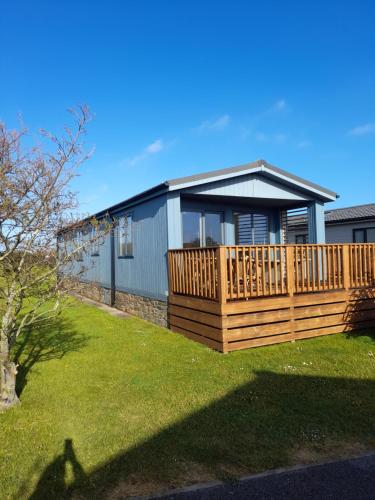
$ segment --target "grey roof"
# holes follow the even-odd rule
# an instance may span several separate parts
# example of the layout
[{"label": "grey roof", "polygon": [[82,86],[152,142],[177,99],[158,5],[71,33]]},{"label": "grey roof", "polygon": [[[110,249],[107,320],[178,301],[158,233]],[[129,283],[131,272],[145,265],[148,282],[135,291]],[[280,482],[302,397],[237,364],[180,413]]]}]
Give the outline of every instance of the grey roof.
[{"label": "grey roof", "polygon": [[276,174],[282,175],[294,182],[299,182],[304,184],[307,186],[322,192],[333,197],[337,197],[336,193],[310,181],[290,173],[284,170],[270,164],[266,160],[260,159],[253,162],[227,168],[216,170],[194,175],[165,181],[168,186],[173,186],[206,179],[208,178],[215,177],[252,170],[259,169],[260,167],[264,167],[272,172]]},{"label": "grey roof", "polygon": [[125,200],[94,214],[94,216],[99,217],[111,212],[121,210],[128,205],[137,203],[150,196],[156,196],[165,192],[171,189],[178,189],[178,186],[198,181],[203,181],[209,179],[215,180],[215,177],[225,176],[238,173],[239,175],[243,172],[249,172],[258,170],[263,167],[265,172],[285,177],[292,183],[300,183],[309,188],[316,190],[321,193],[323,198],[326,196],[331,199],[339,196],[336,193],[321,186],[279,168],[270,164],[264,160],[260,159],[254,162],[222,169],[218,170],[210,171],[190,176],[168,180],[161,183]]},{"label": "grey roof", "polygon": [[353,220],[360,220],[372,218],[375,218],[375,202],[370,204],[360,205],[342,208],[329,210],[325,211],[325,219],[326,223],[331,224],[337,222],[341,222]]}]

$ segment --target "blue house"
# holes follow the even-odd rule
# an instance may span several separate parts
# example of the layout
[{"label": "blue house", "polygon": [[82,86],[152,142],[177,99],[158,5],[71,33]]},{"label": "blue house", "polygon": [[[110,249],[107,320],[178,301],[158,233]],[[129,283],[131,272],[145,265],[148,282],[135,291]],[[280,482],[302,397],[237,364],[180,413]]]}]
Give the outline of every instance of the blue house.
[{"label": "blue house", "polygon": [[83,253],[71,272],[78,275],[77,265],[85,269],[79,276],[81,293],[167,327],[167,304],[169,292],[167,256],[168,250],[185,248],[214,247],[221,245],[271,245],[287,243],[287,227],[289,219],[303,212],[308,219],[308,243],[325,243],[324,204],[335,200],[337,196],[334,192],[269,164],[262,159],[252,163],[171,180],[162,183],[135,196],[95,214],[98,220],[108,217],[116,221],[115,228],[103,240],[100,245],[94,245]]}]

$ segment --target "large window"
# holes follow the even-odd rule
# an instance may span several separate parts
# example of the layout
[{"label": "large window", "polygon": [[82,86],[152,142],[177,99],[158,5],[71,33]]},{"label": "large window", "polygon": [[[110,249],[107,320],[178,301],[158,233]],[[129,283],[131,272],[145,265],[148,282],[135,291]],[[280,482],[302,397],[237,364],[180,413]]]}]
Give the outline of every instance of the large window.
[{"label": "large window", "polygon": [[260,213],[247,213],[234,213],[236,244],[241,245],[254,245],[269,244],[269,219],[267,215]]},{"label": "large window", "polygon": [[374,243],[375,241],[375,227],[374,227],[369,228],[353,229],[353,242],[356,243]]},{"label": "large window", "polygon": [[120,217],[118,223],[118,257],[129,257],[133,256],[133,249],[132,226],[132,214],[127,214]]},{"label": "large window", "polygon": [[223,218],[222,213],[218,212],[194,211],[184,211],[182,214],[183,236],[183,248],[190,248],[206,246],[216,246],[222,244],[223,240]]}]

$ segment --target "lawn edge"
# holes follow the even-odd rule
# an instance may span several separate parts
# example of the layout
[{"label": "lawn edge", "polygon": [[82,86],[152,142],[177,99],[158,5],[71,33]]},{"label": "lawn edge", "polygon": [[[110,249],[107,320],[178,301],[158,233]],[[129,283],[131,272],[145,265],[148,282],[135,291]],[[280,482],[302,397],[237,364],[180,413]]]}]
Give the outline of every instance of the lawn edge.
[{"label": "lawn edge", "polygon": [[220,481],[218,480],[198,483],[188,486],[166,491],[165,492],[151,495],[141,496],[132,496],[128,499],[135,500],[148,500],[162,498],[182,493],[194,492],[200,490],[207,490],[219,486],[224,486],[230,484],[240,483],[245,481],[264,478],[273,475],[277,475],[314,468],[324,465],[328,465],[336,463],[345,462],[358,459],[375,456],[375,448],[371,451],[357,455],[320,461],[309,464],[299,464],[292,466],[273,469],[258,473],[245,475],[232,481]]}]

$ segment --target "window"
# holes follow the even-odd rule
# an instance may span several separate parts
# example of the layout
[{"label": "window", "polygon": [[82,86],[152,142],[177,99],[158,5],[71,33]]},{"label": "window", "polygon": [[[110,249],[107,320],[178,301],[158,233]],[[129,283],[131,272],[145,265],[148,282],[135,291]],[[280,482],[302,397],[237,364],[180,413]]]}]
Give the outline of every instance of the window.
[{"label": "window", "polygon": [[216,246],[222,244],[223,238],[223,225],[222,223],[223,217],[222,213],[218,212],[194,211],[184,211],[182,214],[183,238],[183,248],[190,248],[206,246]]},{"label": "window", "polygon": [[222,213],[212,213],[206,212],[204,218],[205,223],[204,225],[205,233],[204,231],[205,246],[219,246],[222,242]]},{"label": "window", "polygon": [[91,241],[92,239],[91,248],[91,256],[99,256],[99,242],[98,231],[96,226],[93,226],[91,229]]},{"label": "window", "polygon": [[182,216],[183,222],[183,247],[188,248],[201,247],[201,212],[183,212]]},{"label": "window", "polygon": [[84,242],[83,237],[83,231],[81,230],[77,230],[75,236],[75,245],[73,251],[76,250],[76,260],[81,261],[83,261],[83,246]]},{"label": "window", "polygon": [[306,234],[299,234],[295,236],[295,243],[298,244],[307,244],[308,242],[308,235]]},{"label": "window", "polygon": [[369,228],[353,229],[353,242],[356,243],[374,243],[375,241],[375,227],[374,227]]},{"label": "window", "polygon": [[129,257],[133,256],[132,228],[132,214],[127,214],[119,218],[118,225],[118,241],[119,245],[118,250],[118,257]]},{"label": "window", "polygon": [[241,245],[245,245],[249,244],[252,245],[269,244],[269,219],[267,215],[259,213],[234,213],[236,244]]}]

